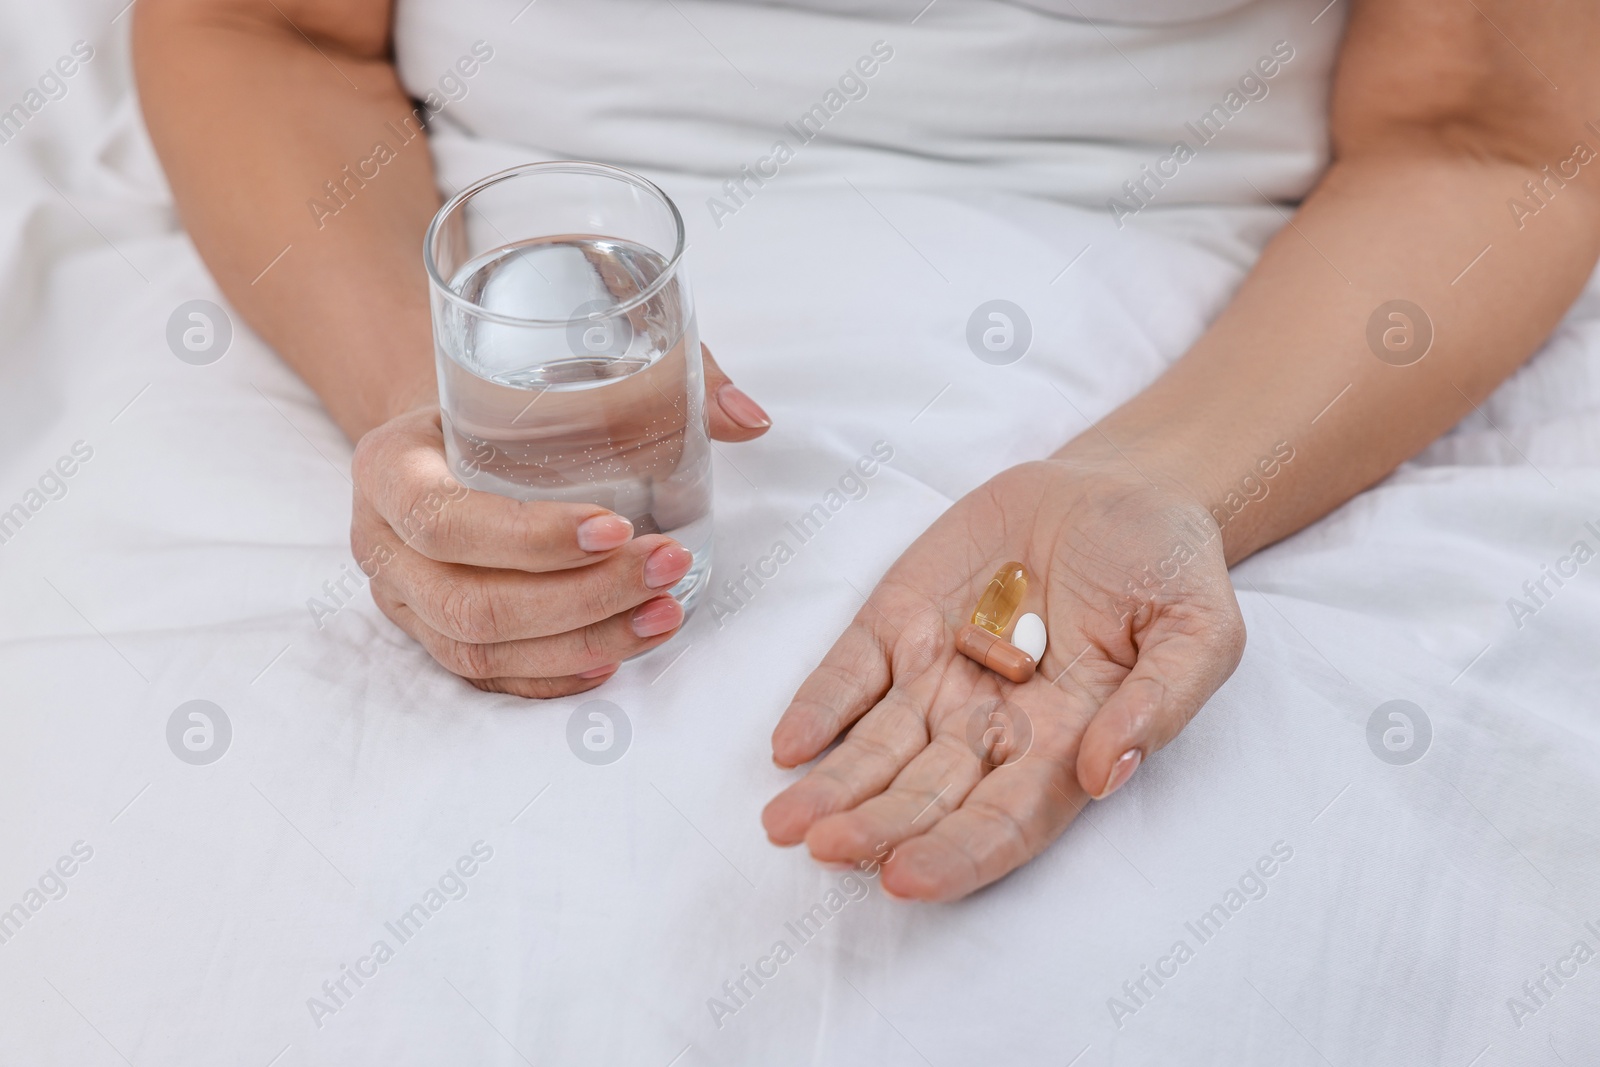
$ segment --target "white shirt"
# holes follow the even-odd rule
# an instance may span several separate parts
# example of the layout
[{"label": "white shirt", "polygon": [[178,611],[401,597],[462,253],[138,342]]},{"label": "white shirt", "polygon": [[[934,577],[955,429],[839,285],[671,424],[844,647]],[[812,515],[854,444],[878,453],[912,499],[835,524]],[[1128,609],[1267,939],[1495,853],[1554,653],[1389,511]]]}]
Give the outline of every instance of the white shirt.
[{"label": "white shirt", "polygon": [[530,158],[587,158],[647,171],[681,172],[743,182],[782,172],[785,181],[997,189],[1097,206],[1260,201],[1260,193],[1291,200],[1307,192],[1327,161],[1327,89],[1342,27],[1342,7],[1292,0],[907,0],[535,0],[399,0],[395,32],[399,71],[410,92],[443,107],[443,118],[476,136],[527,147]]}]

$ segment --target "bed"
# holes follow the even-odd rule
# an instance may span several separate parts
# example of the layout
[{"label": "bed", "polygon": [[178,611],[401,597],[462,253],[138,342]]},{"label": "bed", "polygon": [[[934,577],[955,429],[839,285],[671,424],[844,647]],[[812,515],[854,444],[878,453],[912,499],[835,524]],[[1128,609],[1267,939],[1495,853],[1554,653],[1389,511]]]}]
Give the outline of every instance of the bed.
[{"label": "bed", "polygon": [[[796,775],[771,764],[767,738],[787,699],[904,545],[954,499],[1003,466],[1045,454],[1150,380],[1204,328],[1283,217],[1270,205],[1158,210],[1120,228],[1106,213],[1033,199],[774,183],[721,227],[691,212],[691,265],[704,337],[776,423],[760,443],[716,450],[716,559],[725,576],[766,556],[785,523],[825,500],[863,455],[892,455],[775,574],[588,695],[539,703],[482,693],[444,672],[380,614],[350,572],[350,447],[297,377],[231,312],[180,227],[130,94],[122,1],[44,6],[0,3],[1,107],[85,40],[94,53],[0,150],[0,680],[0,1061],[22,1064],[438,1064],[835,1065],[1438,1064],[1460,1067],[1600,1061],[1593,1007],[1600,985],[1600,759],[1595,626],[1600,607],[1600,290],[1592,283],[1541,352],[1456,429],[1374,489],[1234,571],[1250,642],[1240,668],[1182,736],[1027,867],[956,905],[920,906],[885,898],[869,873],[825,869],[764,839],[760,807]],[[1025,358],[1003,366],[978,360],[963,340],[972,309],[998,297],[1025,308],[1034,337]],[[457,185],[526,156],[444,133],[434,147],[443,178]],[[208,363],[179,357],[192,300],[221,308],[226,352]],[[680,203],[701,204],[717,188],[684,175],[653,174]]]}]

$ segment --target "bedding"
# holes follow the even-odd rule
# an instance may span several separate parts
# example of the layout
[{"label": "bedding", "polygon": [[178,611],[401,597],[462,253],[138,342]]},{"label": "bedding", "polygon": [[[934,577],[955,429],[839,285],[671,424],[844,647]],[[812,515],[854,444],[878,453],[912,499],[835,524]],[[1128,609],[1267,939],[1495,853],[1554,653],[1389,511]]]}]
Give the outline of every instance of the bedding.
[{"label": "bedding", "polygon": [[[1446,438],[1329,517],[1234,569],[1250,642],[1239,669],[1185,733],[1032,863],[961,903],[928,907],[886,899],[869,869],[836,871],[766,843],[757,815],[794,774],[771,765],[767,738],[787,699],[901,549],[953,500],[1004,466],[1044,454],[1138,389],[1184,350],[1224,302],[1282,216],[1265,203],[1157,204],[1119,226],[1102,206],[968,187],[773,181],[719,228],[706,211],[686,211],[702,331],[722,362],[775,418],[762,441],[716,449],[717,584],[768,557],[787,524],[821,502],[830,517],[782,563],[591,694],[540,703],[482,693],[446,673],[380,614],[359,584],[348,545],[350,448],[307,389],[228,307],[179,227],[129,92],[125,13],[87,2],[44,7],[0,2],[0,99],[15,98],[83,40],[94,54],[0,151],[0,754],[0,1061],[23,1064],[255,1064],[1034,1065],[1580,1064],[1600,1059],[1592,1008],[1600,979],[1600,735],[1594,631],[1600,612],[1600,288],[1591,285],[1541,352]],[[447,188],[537,154],[444,120],[432,147]],[[1033,341],[1015,363],[985,363],[965,341],[972,311],[997,298],[1024,310]],[[724,177],[662,167],[647,170],[682,205],[704,204]]]}]

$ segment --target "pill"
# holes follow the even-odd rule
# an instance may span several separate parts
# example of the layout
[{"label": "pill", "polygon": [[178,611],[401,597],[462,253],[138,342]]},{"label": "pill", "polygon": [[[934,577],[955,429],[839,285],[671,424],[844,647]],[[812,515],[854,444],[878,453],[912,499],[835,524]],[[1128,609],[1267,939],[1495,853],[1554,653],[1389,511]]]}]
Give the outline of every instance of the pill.
[{"label": "pill", "polygon": [[1041,661],[1047,644],[1047,635],[1043,620],[1037,614],[1025,613],[1017,621],[1010,639],[1011,643],[1037,661]]},{"label": "pill", "polygon": [[1020,649],[975,624],[967,623],[956,632],[956,648],[968,658],[1018,684],[1028,681],[1036,670],[1036,660]]},{"label": "pill", "polygon": [[991,579],[984,591],[971,618],[971,622],[997,636],[1003,634],[1026,593],[1028,583],[1027,572],[1021,563],[1013,561],[1003,564]]}]

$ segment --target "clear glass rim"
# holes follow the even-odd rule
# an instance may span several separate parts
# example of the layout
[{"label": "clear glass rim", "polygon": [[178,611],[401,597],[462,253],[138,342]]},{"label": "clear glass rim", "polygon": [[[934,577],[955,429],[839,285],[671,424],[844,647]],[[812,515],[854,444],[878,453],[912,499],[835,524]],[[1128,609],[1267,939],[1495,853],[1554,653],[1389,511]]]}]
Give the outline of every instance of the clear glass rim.
[{"label": "clear glass rim", "polygon": [[[565,327],[621,314],[647,303],[672,281],[686,249],[686,235],[683,219],[675,203],[656,184],[641,176],[619,167],[591,161],[559,160],[521,164],[486,176],[453,195],[436,213],[426,232],[424,240],[424,262],[431,287],[447,301],[479,318],[503,324],[539,327]],[[669,210],[675,230],[675,246],[659,277],[633,297],[611,308],[604,314],[597,313],[566,319],[540,319],[519,317],[489,310],[453,291],[441,275],[434,256],[436,238],[444,222],[476,194],[507,180],[538,173],[555,174],[588,174],[620,180],[652,195]]]}]

